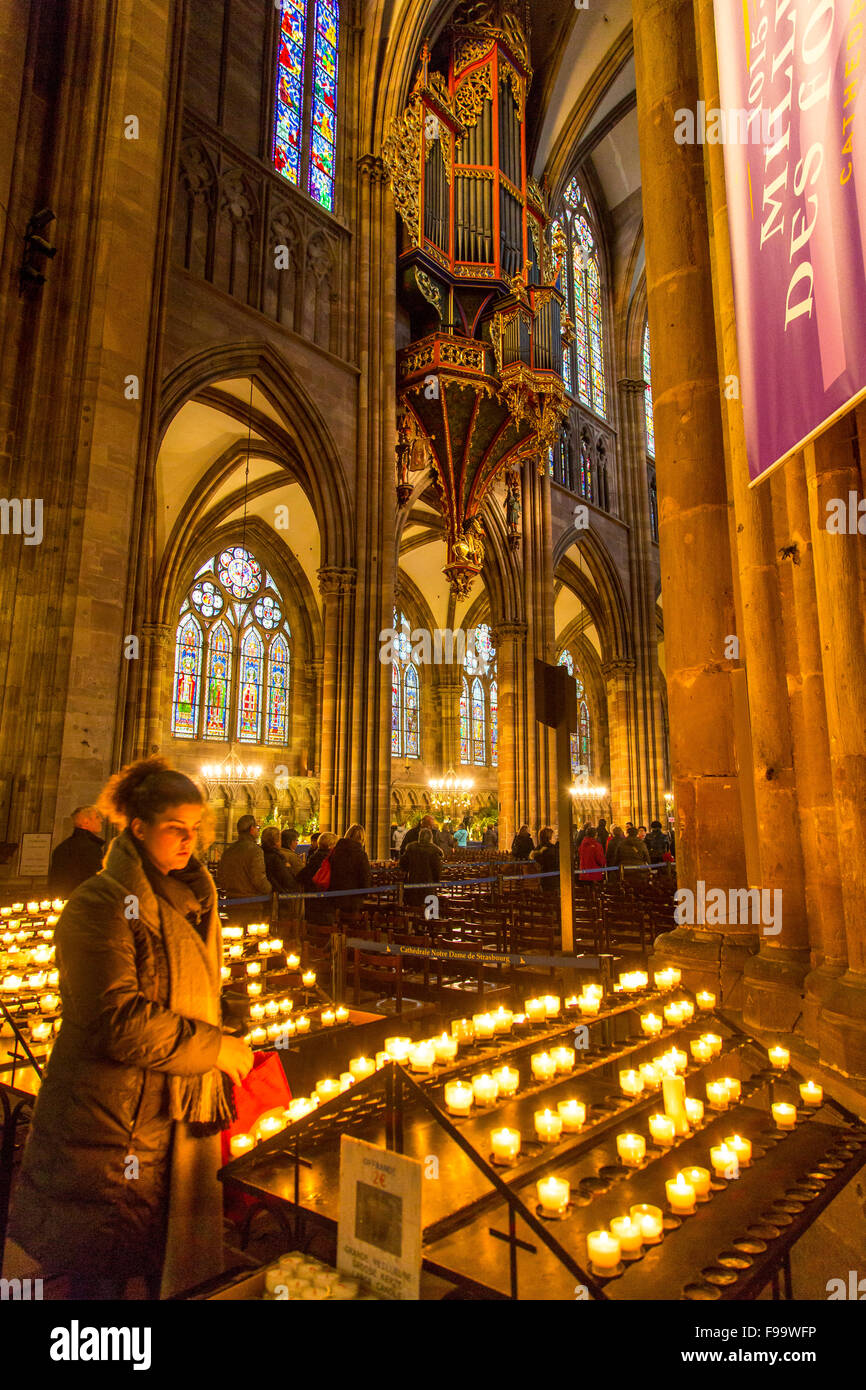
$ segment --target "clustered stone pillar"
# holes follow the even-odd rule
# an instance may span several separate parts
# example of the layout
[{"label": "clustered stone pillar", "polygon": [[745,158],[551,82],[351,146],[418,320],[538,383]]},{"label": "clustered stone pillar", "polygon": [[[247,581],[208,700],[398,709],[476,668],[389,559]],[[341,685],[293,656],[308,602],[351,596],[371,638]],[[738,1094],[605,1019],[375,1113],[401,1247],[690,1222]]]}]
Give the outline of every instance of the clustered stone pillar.
[{"label": "clustered stone pillar", "polygon": [[[665,634],[673,777],[677,819],[678,884],[696,894],[698,881],[722,890],[747,886],[734,729],[733,673],[725,651],[728,636],[735,632],[733,586],[702,148],[674,141],[677,110],[696,110],[700,94],[692,0],[634,0],[633,12],[650,333],[652,343],[657,472],[660,501],[660,559],[665,608]],[[686,983],[713,982],[726,1001],[741,978],[744,957],[755,949],[755,934],[694,922],[658,939],[656,951],[682,965]]]},{"label": "clustered stone pillar", "polygon": [[633,769],[630,756],[629,737],[631,698],[631,687],[634,675],[635,663],[632,658],[618,658],[605,663],[601,668],[606,684],[609,738],[610,782],[610,800],[614,824],[622,824],[634,818],[632,804]]},{"label": "clustered stone pillar", "polygon": [[500,804],[499,835],[499,848],[508,849],[521,821],[518,800],[518,746],[521,736],[519,721],[518,673],[525,662],[526,624],[503,622],[496,625],[492,634],[497,654],[498,730],[498,795]]},{"label": "clustered stone pillar", "polygon": [[167,624],[155,623],[142,623],[141,682],[139,689],[139,703],[140,721],[137,740],[137,754],[147,756],[159,752],[162,746],[166,713],[170,719],[173,672],[172,630]]},{"label": "clustered stone pillar", "polygon": [[317,572],[323,609],[323,657],[321,727],[320,800],[319,819],[320,829],[340,834],[347,828],[350,752],[350,723],[348,705],[351,690],[352,648],[351,598],[354,592],[356,573],[352,568],[323,567]]}]

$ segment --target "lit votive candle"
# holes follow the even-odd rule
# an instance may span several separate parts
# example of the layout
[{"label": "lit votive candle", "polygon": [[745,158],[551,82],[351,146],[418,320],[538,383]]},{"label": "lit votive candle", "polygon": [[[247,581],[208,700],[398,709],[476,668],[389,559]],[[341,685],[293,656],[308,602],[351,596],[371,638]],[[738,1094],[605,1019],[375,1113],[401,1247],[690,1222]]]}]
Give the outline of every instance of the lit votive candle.
[{"label": "lit votive candle", "polygon": [[708,1197],[710,1191],[711,1175],[708,1169],[698,1166],[684,1168],[683,1173],[686,1181],[693,1186],[696,1195],[699,1199]]},{"label": "lit votive candle", "polygon": [[790,1051],[781,1046],[773,1046],[768,1049],[768,1057],[773,1068],[779,1070],[784,1070],[788,1068],[790,1063]]},{"label": "lit votive candle", "polygon": [[527,1017],[530,1021],[535,1023],[544,1021],[546,1016],[544,999],[535,999],[525,1000],[524,1010]]},{"label": "lit votive candle", "polygon": [[575,1099],[570,1099],[557,1102],[557,1112],[563,1121],[563,1131],[568,1132],[579,1132],[585,1122],[586,1114],[586,1108],[585,1104]]},{"label": "lit votive candle", "polygon": [[249,1006],[249,1015],[251,1020],[258,1021],[265,1017],[265,1005],[260,1002],[255,1002]]},{"label": "lit votive candle", "polygon": [[563,1121],[561,1115],[548,1109],[536,1112],[534,1118],[534,1124],[537,1137],[543,1142],[552,1143],[559,1141],[563,1128]]},{"label": "lit votive candle", "polygon": [[450,1037],[446,1032],[433,1039],[436,1062],[446,1062],[453,1061],[457,1054],[458,1050],[458,1042],[456,1038]]},{"label": "lit votive candle", "polygon": [[672,1212],[678,1215],[687,1215],[695,1212],[696,1193],[693,1185],[688,1182],[683,1172],[679,1172],[675,1179],[668,1180],[665,1185],[667,1200]]},{"label": "lit votive candle", "polygon": [[672,1026],[676,1026],[682,1024],[684,1017],[680,1002],[676,1001],[664,1005],[663,1011],[665,1022]]},{"label": "lit votive candle", "polygon": [[341,1024],[347,1022],[349,1018],[349,1009],[344,1005],[338,1005],[335,1011],[336,1024]]},{"label": "lit votive candle", "polygon": [[551,1080],[556,1073],[556,1062],[548,1052],[542,1052],[531,1055],[531,1068],[533,1077],[539,1081]]},{"label": "lit votive candle", "polygon": [[420,1073],[429,1073],[433,1071],[436,1058],[435,1047],[432,1041],[422,1041],[411,1048],[409,1054],[410,1067],[412,1071]]},{"label": "lit votive candle", "polygon": [[47,983],[50,987],[55,988],[59,985],[59,970],[53,969],[47,973]]},{"label": "lit votive candle", "polygon": [[560,1214],[567,1208],[570,1194],[570,1183],[566,1180],[557,1178],[553,1175],[537,1180],[536,1187],[539,1204],[544,1211],[552,1214]]},{"label": "lit votive candle", "polygon": [[27,902],[27,912],[32,915],[36,914],[40,911],[39,901]]},{"label": "lit votive candle", "polygon": [[689,1022],[694,1018],[695,1006],[688,1000],[681,1000],[680,1006],[683,1022]]},{"label": "lit votive candle", "polygon": [[296,1024],[294,1020],[290,1019],[286,1019],[281,1022],[281,1029],[287,1037],[294,1036],[296,1031]]},{"label": "lit votive candle", "polygon": [[698,1008],[701,1012],[710,1012],[715,1008],[716,1002],[716,995],[710,991],[703,990],[696,993],[696,1000]]},{"label": "lit votive candle", "polygon": [[250,1041],[252,1045],[262,1045],[268,1040],[267,1029],[263,1026],[259,1025],[251,1029],[250,1036]]},{"label": "lit votive candle", "polygon": [[381,1069],[391,1061],[388,1055],[383,1049],[376,1052],[375,1057],[376,1067],[377,1071]]},{"label": "lit votive candle", "polygon": [[559,996],[545,995],[543,999],[545,1014],[546,1019],[556,1017],[560,1014],[561,1008],[561,999]]},{"label": "lit votive candle", "polygon": [[620,1216],[612,1219],[610,1223],[611,1232],[620,1242],[621,1252],[627,1254],[637,1254],[641,1252],[643,1243],[642,1231],[640,1223],[632,1220],[631,1216]]},{"label": "lit votive candle", "polygon": [[291,1013],[293,1006],[293,1002],[291,998],[287,997],[283,997],[278,1002],[278,1009],[280,1013],[285,1014]]},{"label": "lit votive candle", "polygon": [[565,1011],[574,1011],[578,1009],[578,996],[573,995],[565,999],[564,1004]]},{"label": "lit votive candle", "polygon": [[634,1097],[640,1096],[643,1092],[644,1088],[644,1082],[639,1072],[634,1070],[625,1070],[619,1072],[619,1082],[622,1092],[626,1095]]},{"label": "lit votive candle", "polygon": [[268,1025],[267,1030],[267,1036],[269,1041],[276,1041],[282,1034],[284,1030],[283,1024],[279,1022],[273,1022]]},{"label": "lit votive candle", "polygon": [[410,1038],[396,1036],[385,1039],[385,1051],[392,1060],[399,1062],[404,1062],[408,1060],[409,1054],[413,1044]]},{"label": "lit votive candle", "polygon": [[695,1099],[687,1097],[685,1100],[685,1109],[688,1120],[691,1125],[699,1124],[703,1120],[704,1114],[704,1103],[699,1099]]},{"label": "lit votive candle", "polygon": [[30,1025],[30,1036],[33,1041],[38,1042],[46,1041],[51,1035],[52,1031],[52,1025],[50,1021],[46,1020],[44,1021],[37,1021]]},{"label": "lit votive candle", "polygon": [[739,1163],[738,1156],[734,1150],[723,1142],[721,1145],[710,1148],[710,1158],[715,1177],[730,1180],[739,1178]]},{"label": "lit votive candle", "polygon": [[446,1083],[444,1090],[444,1094],[446,1109],[451,1115],[469,1115],[472,1106],[474,1094],[474,1088],[458,1080]]},{"label": "lit votive candle", "polygon": [[662,1083],[662,1073],[655,1063],[650,1062],[640,1063],[639,1069],[639,1073],[644,1085],[644,1090],[654,1090],[659,1088]]},{"label": "lit votive candle", "polygon": [[595,1016],[599,1013],[601,1005],[601,1001],[598,996],[583,993],[578,999],[578,1008],[582,1016],[587,1017],[591,1017]]},{"label": "lit votive candle", "polygon": [[712,1033],[702,1034],[700,1040],[709,1046],[713,1055],[721,1055],[723,1044],[723,1040],[721,1036]]},{"label": "lit votive candle", "polygon": [[287,957],[286,965],[288,971],[295,971],[299,969],[300,965],[300,956],[291,952]]},{"label": "lit votive candle", "polygon": [[736,1134],[723,1139],[723,1145],[735,1153],[740,1167],[747,1167],[751,1165],[752,1149],[751,1141]]},{"label": "lit votive candle", "polygon": [[351,1072],[347,1071],[345,1072],[341,1072],[339,1080],[340,1082],[340,1091],[345,1092],[355,1083],[355,1079]]},{"label": "lit votive candle", "polygon": [[303,1117],[316,1108],[312,1098],[306,1097],[298,1097],[291,1100],[286,1112],[286,1117],[289,1122],[293,1122]]},{"label": "lit votive candle", "polygon": [[653,1013],[649,1013],[641,1016],[641,1027],[644,1034],[650,1037],[657,1036],[662,1031],[663,1025],[662,1019],[657,1015]]},{"label": "lit votive candle", "polygon": [[265,1116],[258,1121],[256,1127],[261,1140],[266,1140],[282,1130],[285,1126],[285,1119],[274,1116]]},{"label": "lit votive candle", "polygon": [[728,1108],[729,1100],[729,1092],[727,1082],[723,1079],[708,1082],[706,1087],[707,1099],[711,1109],[722,1111]]},{"label": "lit votive candle", "polygon": [[47,993],[42,995],[39,1001],[39,1007],[43,1013],[53,1013],[59,1006],[60,1000],[58,995],[51,993]]},{"label": "lit votive candle", "polygon": [[472,1021],[475,1038],[481,1040],[489,1040],[494,1036],[495,1028],[494,1016],[490,1013],[474,1015]]},{"label": "lit votive candle", "polygon": [[575,1049],[564,1045],[560,1045],[552,1048],[549,1054],[554,1061],[557,1074],[568,1074],[574,1069],[576,1056]]},{"label": "lit votive candle", "polygon": [[307,970],[302,975],[302,984],[308,988],[315,986],[317,976],[315,971],[311,970]]},{"label": "lit votive candle", "polygon": [[796,1109],[794,1105],[786,1102],[777,1102],[772,1104],[772,1114],[777,1127],[781,1130],[794,1129],[796,1125]]},{"label": "lit votive candle", "polygon": [[349,1060],[349,1071],[356,1080],[360,1080],[372,1074],[376,1069],[375,1060],[363,1056]]},{"label": "lit votive candle", "polygon": [[587,1248],[589,1259],[593,1268],[597,1272],[604,1272],[616,1269],[620,1262],[621,1248],[619,1239],[606,1231],[597,1230],[587,1233]]},{"label": "lit votive candle", "polygon": [[669,1055],[673,1063],[675,1072],[679,1073],[686,1071],[688,1064],[688,1055],[683,1049],[671,1048]]},{"label": "lit votive candle", "polygon": [[674,1143],[675,1128],[673,1119],[663,1114],[655,1114],[650,1116],[648,1122],[650,1134],[655,1143],[663,1147],[670,1147]]},{"label": "lit votive candle", "polygon": [[452,1037],[456,1039],[459,1044],[464,1044],[471,1043],[474,1038],[474,1029],[471,1020],[467,1019],[451,1020],[451,1031]]},{"label": "lit votive candle", "polygon": [[498,1084],[493,1076],[483,1073],[473,1077],[471,1081],[475,1102],[480,1106],[489,1106],[495,1103],[498,1097]]},{"label": "lit votive candle", "polygon": [[255,1145],[255,1139],[250,1133],[242,1133],[230,1137],[230,1154],[234,1158],[250,1151]]},{"label": "lit votive candle", "polygon": [[323,1027],[329,1027],[334,1025],[335,1021],[335,1012],[331,1009],[325,1009],[320,1014],[320,1022]]},{"label": "lit votive candle", "polygon": [[221,981],[224,983],[230,980],[232,973],[230,967],[225,965],[221,967]]},{"label": "lit votive candle", "polygon": [[628,1166],[639,1166],[645,1158],[646,1150],[646,1140],[642,1135],[632,1134],[618,1134],[616,1141],[617,1151],[622,1163]]},{"label": "lit votive candle", "polygon": [[499,1097],[511,1097],[517,1093],[520,1078],[517,1069],[504,1065],[492,1071],[492,1076],[497,1083]]},{"label": "lit votive candle", "polygon": [[260,941],[258,944],[258,952],[263,955],[265,954],[269,954],[271,949],[271,943],[268,941]]},{"label": "lit votive candle", "polygon": [[662,969],[664,970],[654,972],[654,983],[657,989],[664,991],[672,990],[675,986],[674,972],[670,969]]},{"label": "lit votive candle", "polygon": [[492,1155],[501,1162],[511,1162],[519,1155],[521,1147],[521,1136],[518,1130],[507,1128],[491,1130]]},{"label": "lit votive candle", "polygon": [[46,973],[42,971],[29,973],[27,979],[28,988],[32,990],[43,990],[46,984]]},{"label": "lit votive candle", "polygon": [[713,1055],[713,1050],[709,1043],[702,1038],[690,1040],[690,1051],[695,1062],[703,1064],[709,1061]]},{"label": "lit votive candle", "polygon": [[271,999],[265,1003],[264,1007],[266,1015],[271,1018],[275,1018],[279,1013],[279,1003],[275,1000]]},{"label": "lit votive candle", "polygon": [[316,1094],[322,1102],[328,1101],[341,1092],[341,1082],[336,1078],[325,1078],[316,1083]]},{"label": "lit votive candle", "polygon": [[500,1005],[493,1016],[494,1020],[494,1030],[496,1034],[505,1034],[510,1033],[513,1023],[513,1012]]},{"label": "lit votive candle", "polygon": [[661,1242],[663,1234],[663,1213],[661,1209],[650,1204],[635,1204],[630,1209],[629,1214],[632,1220],[640,1223],[642,1239],[644,1244],[657,1244]]},{"label": "lit votive candle", "polygon": [[227,925],[221,929],[221,934],[224,939],[229,940],[237,940],[242,939],[243,933],[243,928],[235,925]]},{"label": "lit votive candle", "polygon": [[234,943],[230,945],[228,953],[230,959],[240,959],[243,954],[243,946],[240,944]]},{"label": "lit votive candle", "polygon": [[310,1020],[308,1016],[301,1014],[296,1021],[296,1028],[298,1033],[306,1033],[310,1028]]},{"label": "lit votive candle", "polygon": [[799,1092],[802,1100],[805,1105],[811,1108],[817,1108],[822,1104],[823,1098],[823,1087],[811,1080],[799,1085]]},{"label": "lit votive candle", "polygon": [[739,1100],[741,1095],[741,1082],[738,1078],[726,1077],[722,1079],[727,1088],[729,1103],[733,1104]]},{"label": "lit votive candle", "polygon": [[249,981],[246,986],[246,992],[251,997],[256,997],[260,995],[262,991],[262,986],[261,982],[255,981]]}]

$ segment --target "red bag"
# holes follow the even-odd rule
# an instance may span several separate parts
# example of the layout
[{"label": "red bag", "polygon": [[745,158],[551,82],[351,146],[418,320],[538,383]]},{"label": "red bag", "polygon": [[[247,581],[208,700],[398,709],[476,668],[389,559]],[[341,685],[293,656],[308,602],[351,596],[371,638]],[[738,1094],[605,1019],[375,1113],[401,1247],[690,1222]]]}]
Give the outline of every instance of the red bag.
[{"label": "red bag", "polygon": [[323,891],[327,891],[330,887],[331,875],[331,870],[330,855],[323,860],[319,868],[313,876],[312,883]]},{"label": "red bag", "polygon": [[[221,1131],[222,1160],[223,1166],[231,1160],[230,1139],[238,1134],[251,1132],[257,1120],[268,1111],[285,1109],[291,1099],[291,1092],[280,1058],[276,1052],[256,1052],[254,1056],[253,1068],[241,1084],[233,1086],[233,1095],[237,1116],[228,1129]],[[224,1202],[225,1215],[232,1219],[242,1220],[246,1213],[246,1209],[255,1199],[247,1195],[226,1190]]]}]

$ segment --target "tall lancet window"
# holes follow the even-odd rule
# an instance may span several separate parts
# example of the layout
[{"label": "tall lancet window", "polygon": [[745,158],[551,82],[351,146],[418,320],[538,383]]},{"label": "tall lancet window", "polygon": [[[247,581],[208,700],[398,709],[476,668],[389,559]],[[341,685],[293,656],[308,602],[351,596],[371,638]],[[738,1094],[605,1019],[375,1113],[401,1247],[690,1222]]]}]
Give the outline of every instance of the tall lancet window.
[{"label": "tall lancet window", "polygon": [[392,673],[391,755],[395,758],[420,758],[420,683],[418,670],[412,659],[412,647],[409,622],[403,613],[395,609],[393,616],[394,631],[396,635]]},{"label": "tall lancet window", "polygon": [[460,736],[460,760],[462,764],[496,767],[498,763],[498,694],[496,653],[489,624],[483,623],[467,634],[465,665],[466,674],[462,679],[459,714]]},{"label": "tall lancet window", "polygon": [[552,230],[563,229],[567,248],[558,285],[566,298],[568,310],[574,322],[576,339],[563,370],[565,385],[581,402],[603,418],[607,415],[604,324],[604,298],[598,249],[590,210],[577,180],[573,178],[564,192],[561,215],[551,225]]},{"label": "tall lancet window", "polygon": [[643,378],[645,383],[645,391],[644,402],[646,437],[647,452],[650,457],[655,458],[654,418],[651,380],[651,365],[648,320],[644,328],[642,351]]},{"label": "tall lancet window", "polygon": [[273,152],[274,167],[289,181],[308,192],[321,206],[333,212],[334,201],[337,119],[337,80],[339,33],[339,0],[278,0],[280,23],[276,85]]},{"label": "tall lancet window", "polygon": [[197,572],[181,605],[176,633],[174,683],[171,712],[171,733],[174,738],[289,746],[289,716],[291,633],[283,614],[283,597],[271,576],[245,547],[234,544],[210,559]]},{"label": "tall lancet window", "polygon": [[558,660],[558,664],[565,666],[575,681],[575,692],[577,703],[577,732],[571,735],[571,766],[572,776],[576,777],[580,768],[585,768],[587,775],[591,772],[591,727],[589,706],[587,701],[584,680],[570,650],[564,648]]}]

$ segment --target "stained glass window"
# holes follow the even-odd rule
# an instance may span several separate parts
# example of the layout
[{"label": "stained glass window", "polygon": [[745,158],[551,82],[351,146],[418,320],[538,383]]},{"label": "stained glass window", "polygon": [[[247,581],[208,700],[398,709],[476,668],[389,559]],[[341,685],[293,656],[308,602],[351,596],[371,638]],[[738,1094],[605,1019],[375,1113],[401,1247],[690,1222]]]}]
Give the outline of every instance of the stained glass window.
[{"label": "stained glass window", "polygon": [[587,405],[591,405],[589,367],[589,339],[587,325],[586,298],[584,273],[576,262],[574,268],[575,320],[576,333],[575,350],[577,369],[577,389],[580,400]]},{"label": "stained glass window", "polygon": [[[337,112],[337,78],[339,35],[339,0],[281,0],[273,158],[276,170],[298,187],[303,183],[312,197],[329,211],[333,211]],[[311,44],[306,43],[308,21],[312,29]]]},{"label": "stained glass window", "polygon": [[567,187],[563,195],[564,201],[568,208],[574,210],[581,206],[583,198],[579,185],[576,178],[572,178]]},{"label": "stained glass window", "polygon": [[461,764],[469,764],[471,760],[470,753],[469,693],[467,678],[463,677],[462,682],[460,701],[460,758]]},{"label": "stained glass window", "polygon": [[655,457],[654,426],[654,415],[651,382],[651,366],[648,321],[644,329],[642,349],[642,355],[643,377],[646,384],[645,393],[645,417],[647,452],[651,457]]},{"label": "stained glass window", "polygon": [[195,738],[197,729],[199,701],[202,646],[201,628],[195,618],[190,615],[181,621],[177,629],[174,686],[172,709],[172,736],[183,738]]},{"label": "stained glass window", "polygon": [[586,273],[589,313],[590,358],[592,385],[592,405],[596,412],[602,416],[606,415],[606,391],[604,369],[601,288],[596,258],[592,255]]},{"label": "stained glass window", "polygon": [[420,758],[420,683],[418,671],[412,660],[412,647],[409,623],[404,613],[393,610],[394,644],[395,659],[392,666],[391,727],[391,757]]},{"label": "stained glass window", "polygon": [[[576,337],[573,346],[563,352],[563,380],[567,389],[578,396],[579,401],[606,417],[606,389],[604,359],[603,309],[598,255],[586,200],[576,179],[571,179],[563,195],[562,215],[566,230],[568,253],[557,285],[565,295],[574,319]],[[555,219],[552,228],[562,227],[562,221]]]},{"label": "stained glass window", "polygon": [[262,567],[249,551],[237,544],[210,558],[197,572],[181,604],[176,639],[175,680],[172,701],[171,731],[174,737],[230,742],[235,736],[245,742],[264,742],[272,747],[289,744],[290,638],[282,598],[270,574],[266,574],[264,591]]},{"label": "stained glass window", "polygon": [[235,546],[223,551],[219,558],[219,581],[237,599],[245,599],[257,592],[261,586],[262,572],[258,563],[247,550],[240,546]]},{"label": "stained glass window", "polygon": [[571,653],[566,649],[559,655],[558,664],[567,668],[569,674],[573,676],[574,670],[574,663]]},{"label": "stained glass window", "polygon": [[231,633],[223,622],[211,629],[208,640],[208,659],[206,689],[206,702],[203,738],[222,740],[227,739],[232,647]]},{"label": "stained glass window", "polygon": [[238,721],[238,737],[241,742],[255,743],[259,741],[261,717],[261,706],[263,651],[262,640],[255,628],[249,628],[245,633],[242,642],[239,678]]},{"label": "stained glass window", "polygon": [[566,388],[569,392],[573,392],[572,367],[572,350],[571,346],[566,346],[563,352],[563,382]]},{"label": "stained glass window", "polygon": [[494,767],[498,766],[498,691],[497,684],[494,680],[490,688],[490,733],[491,755],[491,765]]},{"label": "stained glass window", "polygon": [[271,644],[268,659],[268,690],[266,744],[271,745],[284,746],[288,741],[288,728],[289,652],[287,643],[283,635],[278,635]]},{"label": "stained glass window", "polygon": [[590,740],[589,736],[590,720],[588,705],[585,699],[585,686],[580,670],[569,649],[564,649],[558,659],[558,664],[566,667],[575,682],[575,696],[578,703],[578,731],[570,736],[571,771],[573,777],[577,777],[579,768],[584,767],[589,771],[590,767]]},{"label": "stained glass window", "polygon": [[570,751],[571,771],[572,779],[576,779],[578,775],[578,771],[580,766],[579,745],[578,735],[574,733],[570,735]]},{"label": "stained glass window", "polygon": [[590,771],[590,719],[588,706],[585,700],[581,700],[579,707],[578,729],[580,760],[583,766]]},{"label": "stained glass window", "polygon": [[486,728],[484,691],[480,681],[477,677],[472,683],[471,698],[471,726],[472,760],[475,765],[485,765],[487,760],[485,732]]},{"label": "stained glass window", "polygon": [[589,440],[582,438],[580,444],[579,481],[580,494],[589,501],[593,501],[592,475]]}]

